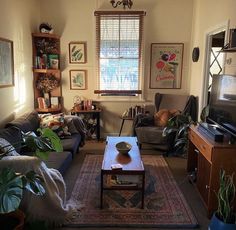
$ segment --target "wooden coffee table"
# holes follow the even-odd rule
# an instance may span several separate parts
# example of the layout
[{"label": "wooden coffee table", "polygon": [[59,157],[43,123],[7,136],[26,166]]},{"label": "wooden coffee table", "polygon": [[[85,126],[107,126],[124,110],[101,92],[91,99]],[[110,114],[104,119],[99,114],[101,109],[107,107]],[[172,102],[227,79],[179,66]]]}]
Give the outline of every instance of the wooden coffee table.
[{"label": "wooden coffee table", "polygon": [[[103,208],[103,194],[104,190],[135,190],[141,192],[141,208],[144,208],[144,201],[145,179],[145,170],[143,164],[138,146],[136,137],[107,137],[106,144],[102,166],[101,171],[101,186],[100,203],[100,207]],[[130,178],[131,175],[140,177],[140,182],[135,184],[134,183],[126,184],[110,184],[108,180],[112,177],[117,176],[119,177],[121,175],[126,175]],[[115,145],[120,141],[124,141],[129,143],[133,146],[127,155],[123,155],[117,151]],[[123,169],[112,169],[112,165],[121,164]]]}]

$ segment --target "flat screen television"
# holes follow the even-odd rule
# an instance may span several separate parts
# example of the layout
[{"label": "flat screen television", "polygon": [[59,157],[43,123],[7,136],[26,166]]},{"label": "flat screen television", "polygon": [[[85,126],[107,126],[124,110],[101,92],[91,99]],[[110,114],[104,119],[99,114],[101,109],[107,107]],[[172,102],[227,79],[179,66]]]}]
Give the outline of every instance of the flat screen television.
[{"label": "flat screen television", "polygon": [[215,124],[222,130],[228,132],[234,140],[236,137],[236,75],[230,75],[225,74],[221,75],[213,75],[211,93],[210,92],[209,109],[209,114],[207,118],[207,121],[211,123]]}]

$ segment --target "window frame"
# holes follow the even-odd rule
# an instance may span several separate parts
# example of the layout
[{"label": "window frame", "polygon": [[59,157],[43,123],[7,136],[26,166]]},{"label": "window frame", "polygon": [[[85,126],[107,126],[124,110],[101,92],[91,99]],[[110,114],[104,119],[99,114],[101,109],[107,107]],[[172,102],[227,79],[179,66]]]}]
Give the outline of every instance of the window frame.
[{"label": "window frame", "polygon": [[[127,11],[129,12],[123,11],[95,11],[94,16],[95,14],[96,24],[96,57],[97,71],[96,75],[98,80],[98,89],[94,90],[94,93],[99,95],[104,98],[105,95],[107,99],[108,98],[115,97],[117,100],[119,96],[123,99],[127,96],[128,97],[132,96],[136,98],[142,94],[143,81],[142,77],[143,73],[143,69],[144,43],[144,32],[143,34],[144,26],[144,17],[147,13],[144,11]],[[121,17],[119,16],[138,18],[139,20],[139,49],[138,66],[139,64],[138,71],[138,89],[136,90],[101,90],[100,87],[100,43],[101,45],[100,26],[101,18],[107,16],[108,18],[111,17],[115,17],[113,16]]]}]

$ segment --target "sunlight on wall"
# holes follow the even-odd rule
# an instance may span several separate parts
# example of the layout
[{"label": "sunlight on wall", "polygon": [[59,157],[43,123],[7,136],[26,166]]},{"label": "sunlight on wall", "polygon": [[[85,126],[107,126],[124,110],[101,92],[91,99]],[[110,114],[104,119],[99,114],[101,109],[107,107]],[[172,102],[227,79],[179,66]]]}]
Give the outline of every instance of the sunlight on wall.
[{"label": "sunlight on wall", "polygon": [[18,67],[16,72],[15,70],[15,79],[14,96],[15,107],[14,110],[17,114],[20,110],[22,110],[26,102],[26,83],[24,75],[25,71],[25,65],[22,63],[21,62],[19,69]]},{"label": "sunlight on wall", "polygon": [[21,110],[22,110],[25,105],[26,101],[26,79],[25,81],[26,72],[24,56],[23,37],[23,28],[20,29],[18,26],[18,29],[14,45],[15,51],[14,57],[15,63],[15,78],[14,97],[14,110],[17,114]]}]

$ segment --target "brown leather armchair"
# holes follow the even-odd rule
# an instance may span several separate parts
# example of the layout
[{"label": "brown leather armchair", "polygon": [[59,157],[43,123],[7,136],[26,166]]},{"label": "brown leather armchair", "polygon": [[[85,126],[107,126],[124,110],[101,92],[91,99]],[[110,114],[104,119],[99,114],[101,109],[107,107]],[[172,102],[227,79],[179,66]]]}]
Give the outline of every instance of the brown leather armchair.
[{"label": "brown leather armchair", "polygon": [[137,137],[139,147],[141,150],[142,144],[146,143],[150,144],[155,145],[155,147],[161,150],[167,150],[170,148],[169,143],[166,138],[162,136],[162,134],[164,127],[159,127],[154,125],[154,114],[162,109],[166,109],[170,110],[172,109],[176,109],[184,113],[191,115],[193,120],[196,120],[197,112],[196,99],[194,96],[184,95],[169,94],[165,94],[155,93],[154,105],[155,109],[154,113],[139,114],[135,117],[134,122],[133,129],[134,133]]}]

